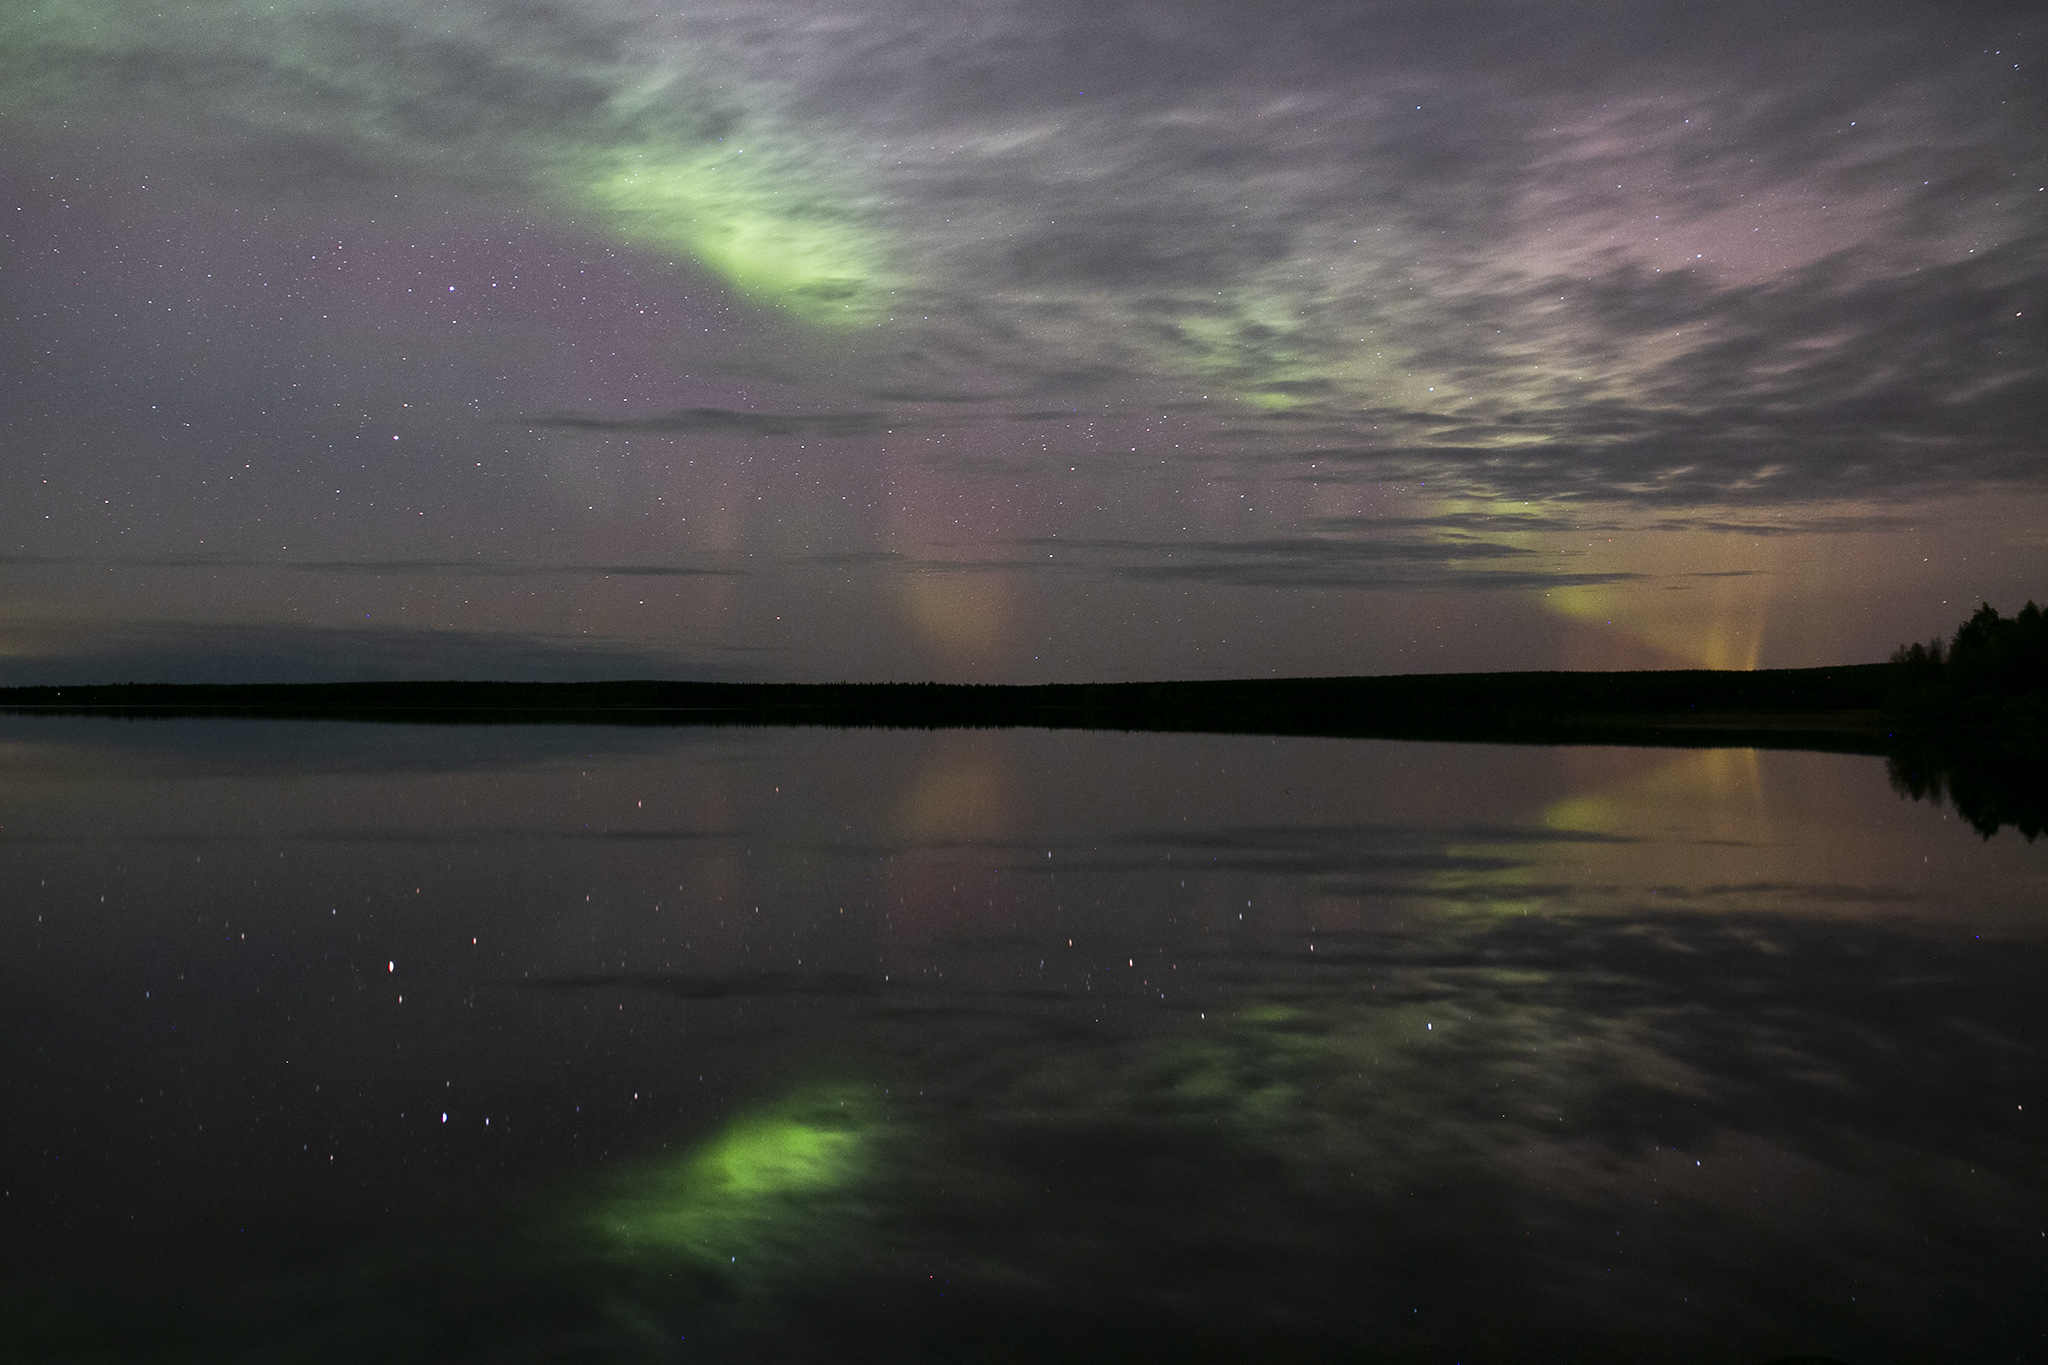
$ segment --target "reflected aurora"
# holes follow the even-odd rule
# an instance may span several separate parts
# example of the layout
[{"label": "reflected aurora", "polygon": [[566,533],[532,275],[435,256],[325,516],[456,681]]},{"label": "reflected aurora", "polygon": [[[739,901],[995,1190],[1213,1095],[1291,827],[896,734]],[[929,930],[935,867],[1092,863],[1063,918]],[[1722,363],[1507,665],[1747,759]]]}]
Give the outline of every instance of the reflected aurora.
[{"label": "reflected aurora", "polygon": [[587,1224],[613,1252],[630,1255],[656,1254],[711,1264],[733,1264],[752,1257],[813,1247],[844,1227],[846,1196],[875,1172],[878,1117],[873,1101],[850,1087],[799,1092],[769,1109],[739,1116],[705,1143],[677,1159],[644,1165],[620,1175],[611,1189],[587,1214]]},{"label": "reflected aurora", "polygon": [[[1824,1346],[1834,1359],[2012,1358],[2040,1227],[2040,1136],[2016,1105],[2040,1086],[2041,845],[1978,834],[1889,792],[1872,757],[1035,731],[671,731],[160,722],[10,716],[4,806],[11,995],[50,1049],[24,1057],[17,1155],[69,1223],[24,1224],[0,1315],[30,1359],[1197,1360],[1647,1360],[1678,1339],[1748,1362]],[[396,957],[406,1001],[354,988]],[[1000,807],[946,821],[945,803],[1000,790]],[[158,1103],[167,1062],[190,1061],[173,1105]],[[335,1043],[306,1076],[307,1038]]]}]

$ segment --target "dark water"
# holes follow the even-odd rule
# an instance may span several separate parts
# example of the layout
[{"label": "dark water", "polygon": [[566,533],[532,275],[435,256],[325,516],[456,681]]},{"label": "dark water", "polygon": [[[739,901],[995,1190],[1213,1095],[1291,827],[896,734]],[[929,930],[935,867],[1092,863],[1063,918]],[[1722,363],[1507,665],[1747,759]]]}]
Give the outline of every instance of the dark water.
[{"label": "dark water", "polygon": [[2048,844],[1979,836],[1941,807],[1899,799],[1873,757],[1049,732],[642,731],[7,718],[0,726],[1,1356],[30,1360],[397,1360],[1755,1362],[1816,1353],[1847,1362],[2048,1360]]}]

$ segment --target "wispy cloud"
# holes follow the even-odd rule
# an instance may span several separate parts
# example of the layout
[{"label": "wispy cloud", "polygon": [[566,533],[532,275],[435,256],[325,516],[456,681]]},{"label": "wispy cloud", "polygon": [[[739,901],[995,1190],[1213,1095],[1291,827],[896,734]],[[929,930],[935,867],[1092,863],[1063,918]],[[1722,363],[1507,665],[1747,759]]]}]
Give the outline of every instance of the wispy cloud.
[{"label": "wispy cloud", "polygon": [[264,572],[388,576],[446,576],[487,578],[616,577],[739,577],[746,571],[736,568],[624,563],[608,564],[556,564],[477,559],[469,560],[390,559],[386,560],[274,560],[237,556],[56,556],[0,555],[0,567],[51,565],[143,569],[244,570]]},{"label": "wispy cloud", "polygon": [[1860,534],[1912,530],[1926,525],[1928,519],[1894,514],[1873,513],[1864,515],[1844,515],[1813,517],[1790,517],[1770,522],[1735,522],[1693,517],[1662,517],[1648,522],[1649,529],[1674,532],[1702,532],[1765,538],[1812,535]]},{"label": "wispy cloud", "polygon": [[[0,170],[16,194],[0,252],[12,365],[0,367],[0,438],[16,476],[0,506],[0,574],[48,610],[124,611],[145,574],[167,611],[293,614],[313,595],[488,597],[496,622],[603,620],[605,629],[796,632],[840,668],[1106,669],[1117,652],[1191,660],[1199,622],[1239,611],[1227,648],[1328,659],[1314,628],[1265,605],[1288,590],[1501,592],[1465,614],[1499,637],[1556,642],[1585,630],[1512,595],[1649,580],[1695,591],[1555,594],[1611,638],[1648,627],[1608,603],[1653,598],[1664,650],[1691,638],[1840,640],[1797,614],[1830,612],[1880,558],[1935,608],[1991,557],[1888,555],[1939,502],[1948,548],[1999,518],[2001,594],[2048,481],[2048,224],[2039,169],[2048,14],[2023,0],[1904,5],[1366,0],[1286,4],[723,0],[681,8],[630,0],[69,0],[0,6]],[[1795,541],[1833,536],[1827,592],[1779,592],[1815,562]],[[1060,595],[1114,581],[1133,614],[1081,610]],[[669,579],[676,592],[589,592],[601,578]],[[1050,622],[1094,652],[1023,643]],[[1221,628],[1194,662],[1224,668]]]},{"label": "wispy cloud", "polygon": [[1473,591],[1559,587],[1618,582],[1643,576],[1632,572],[1578,572],[1564,568],[1558,556],[1494,542],[1363,539],[1304,535],[1241,540],[1204,539],[1171,541],[1110,538],[1036,538],[1017,543],[1034,551],[1029,557],[1003,557],[956,561],[905,561],[906,568],[930,567],[952,572],[1057,572],[1155,582],[1195,582],[1224,587],[1263,588],[1286,586],[1326,589],[1391,589],[1424,586]]},{"label": "wispy cloud", "polygon": [[663,649],[569,633],[464,631],[450,629],[108,621],[88,623],[16,618],[0,620],[0,686],[131,682],[302,682],[460,678],[552,681],[630,678],[692,677],[743,681],[760,676],[771,649],[692,640]]},{"label": "wispy cloud", "polygon": [[[2036,162],[2045,91],[1984,54],[2040,37],[2040,18],[1996,2],[1870,15],[1736,2],[1708,22],[1673,8],[1470,6],[1303,4],[1280,16],[1213,3],[1115,10],[1063,0],[935,17],[916,0],[870,0],[828,18],[765,0],[676,17],[623,1],[438,6],[431,21],[385,0],[213,6],[207,17],[81,0],[8,20],[3,88],[56,109],[122,100],[211,133],[224,160],[283,194],[309,183],[432,180],[555,205],[685,253],[760,297],[810,298],[828,277],[860,293],[868,392],[932,404],[1141,384],[1265,405],[1272,434],[1306,421],[1481,495],[1753,504],[2039,480],[2048,332],[2048,229],[2015,168]],[[642,418],[555,409],[524,420],[564,430],[848,438],[886,429],[887,415],[685,408]],[[638,188],[600,190],[581,165],[613,165]]]},{"label": "wispy cloud", "polygon": [[908,419],[898,421],[877,413],[842,413],[826,414],[768,413],[696,407],[643,417],[612,417],[580,412],[557,412],[524,416],[516,420],[523,426],[588,431],[646,432],[685,435],[727,435],[763,437],[807,436],[846,437],[869,435],[889,427],[910,425]]}]

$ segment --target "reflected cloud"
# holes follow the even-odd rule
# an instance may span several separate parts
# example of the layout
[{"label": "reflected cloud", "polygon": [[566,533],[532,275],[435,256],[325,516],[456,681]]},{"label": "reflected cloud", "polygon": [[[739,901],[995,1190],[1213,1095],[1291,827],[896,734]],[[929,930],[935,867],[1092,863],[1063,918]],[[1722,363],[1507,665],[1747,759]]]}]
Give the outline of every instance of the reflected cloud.
[{"label": "reflected cloud", "polygon": [[[643,732],[42,721],[0,717],[10,895],[7,1000],[28,1021],[22,1134],[83,1237],[0,1291],[10,1333],[74,1358],[122,1331],[231,1359],[466,1353],[485,1359],[977,1360],[1649,1359],[1678,1339],[1758,1362],[1810,1341],[1843,1359],[1997,1357],[2026,1342],[2043,1162],[2029,1097],[2044,1088],[2038,847],[1977,836],[1885,791],[1876,759],[1822,754],[1432,745],[1247,736],[747,730]],[[366,809],[382,828],[488,834],[471,853],[391,842],[360,856]],[[194,758],[194,734],[250,735],[265,764]],[[209,842],[165,847],[154,836],[200,809]],[[275,759],[356,749],[361,773]],[[137,1246],[149,1274],[110,1274],[109,1247]]]}]

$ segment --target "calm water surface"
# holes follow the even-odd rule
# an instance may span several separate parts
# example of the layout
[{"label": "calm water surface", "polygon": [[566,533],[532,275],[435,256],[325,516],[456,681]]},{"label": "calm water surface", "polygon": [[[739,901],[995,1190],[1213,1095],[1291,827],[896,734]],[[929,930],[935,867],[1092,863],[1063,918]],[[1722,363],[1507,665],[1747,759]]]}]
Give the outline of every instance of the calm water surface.
[{"label": "calm water surface", "polygon": [[24,1360],[431,1360],[1756,1362],[1810,1353],[1850,1362],[2048,1360],[2048,844],[1979,836],[1941,807],[1898,799],[1879,760],[1854,756],[1084,733],[392,727],[317,723],[0,718],[1,1323]]}]

